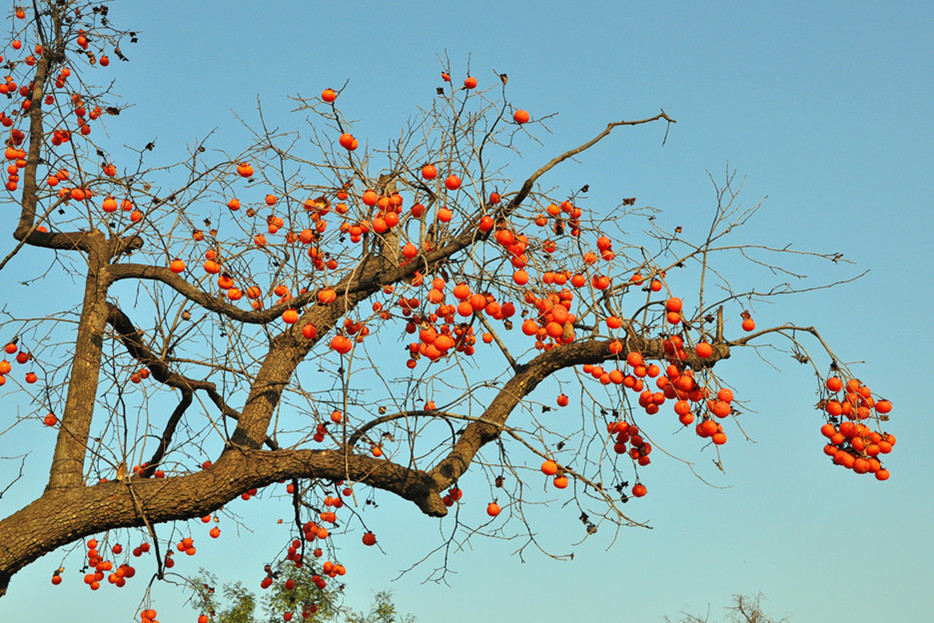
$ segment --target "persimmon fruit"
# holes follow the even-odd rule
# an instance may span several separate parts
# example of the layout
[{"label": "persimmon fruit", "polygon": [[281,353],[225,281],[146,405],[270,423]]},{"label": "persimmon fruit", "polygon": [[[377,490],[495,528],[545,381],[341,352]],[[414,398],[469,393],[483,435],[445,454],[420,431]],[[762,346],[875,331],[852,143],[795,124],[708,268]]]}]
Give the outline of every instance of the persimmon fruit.
[{"label": "persimmon fruit", "polygon": [[357,140],[349,133],[343,133],[339,138],[339,144],[348,151],[352,151],[356,149],[358,144]]}]

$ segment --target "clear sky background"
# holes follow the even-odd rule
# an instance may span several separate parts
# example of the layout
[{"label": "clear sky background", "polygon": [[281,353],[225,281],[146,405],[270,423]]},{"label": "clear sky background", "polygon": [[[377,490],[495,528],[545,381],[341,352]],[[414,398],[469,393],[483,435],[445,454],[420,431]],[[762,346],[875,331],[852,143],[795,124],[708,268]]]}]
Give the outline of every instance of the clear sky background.
[{"label": "clear sky background", "polygon": [[[786,355],[773,356],[779,373],[748,352],[737,352],[720,370],[756,411],[743,421],[755,444],[733,439],[724,449],[725,475],[697,455],[699,471],[720,489],[704,485],[678,463],[657,458],[647,477],[650,495],[626,508],[654,529],[623,529],[613,545],[608,529],[585,541],[574,508],[561,508],[562,497],[535,517],[538,534],[554,553],[574,552],[573,562],[559,562],[530,549],[521,563],[515,541],[475,538],[451,556],[448,586],[423,582],[434,562],[393,579],[441,542],[449,523],[422,517],[414,507],[381,497],[381,518],[371,513],[384,554],[348,538],[341,545],[349,603],[363,608],[377,589],[392,588],[397,606],[424,621],[530,620],[657,621],[684,608],[718,614],[732,593],[765,593],[768,610],[800,623],[841,620],[920,621],[930,618],[929,584],[934,575],[930,423],[926,354],[934,347],[930,334],[934,176],[934,59],[930,46],[934,7],[927,2],[590,2],[198,2],[116,2],[111,19],[140,33],[140,42],[123,50],[133,62],[114,66],[115,91],[135,106],[110,125],[113,143],[140,146],[156,137],[156,159],[176,160],[186,145],[216,129],[213,145],[237,152],[248,140],[234,114],[255,123],[258,96],[272,125],[290,129],[302,123],[287,95],[312,96],[350,80],[340,104],[355,123],[355,135],[382,147],[420,106],[430,106],[446,54],[457,82],[470,70],[483,87],[507,71],[511,101],[536,117],[558,113],[510,168],[520,178],[550,157],[599,133],[607,121],[648,117],[663,109],[678,121],[662,147],[663,126],[621,130],[598,148],[550,173],[544,184],[573,190],[590,183],[590,205],[614,206],[626,195],[664,211],[663,222],[699,232],[716,204],[707,171],[720,181],[727,164],[747,180],[741,198],[748,205],[767,197],[763,209],[743,234],[743,241],[843,253],[857,265],[808,265],[815,284],[847,278],[869,268],[868,276],[836,289],[776,300],[755,310],[760,327],[790,321],[816,325],[861,378],[895,404],[890,429],[898,438],[886,484],[833,467],[822,453],[813,374]],[[46,620],[67,603],[68,621],[130,620],[143,591],[139,583],[119,593],[107,585],[94,595],[74,577],[56,589],[47,580],[59,560],[51,555],[17,575],[0,606],[0,621]],[[287,534],[274,518],[290,516],[287,504],[237,503],[230,505],[252,521],[257,534],[200,543],[200,563],[258,589],[262,565]],[[162,623],[196,620],[172,587],[153,587]],[[1,503],[4,516],[39,490],[48,455],[36,450],[37,478],[17,486]],[[0,275],[11,304],[32,294],[13,283],[30,268],[25,255]],[[486,493],[461,512],[474,524],[483,522]]]}]

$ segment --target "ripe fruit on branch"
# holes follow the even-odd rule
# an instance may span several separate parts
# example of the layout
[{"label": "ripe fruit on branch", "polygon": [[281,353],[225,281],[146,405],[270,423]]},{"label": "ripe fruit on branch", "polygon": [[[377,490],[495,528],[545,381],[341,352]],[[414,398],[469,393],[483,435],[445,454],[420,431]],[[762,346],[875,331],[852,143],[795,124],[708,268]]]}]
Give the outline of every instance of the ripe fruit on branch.
[{"label": "ripe fruit on branch", "polygon": [[375,191],[371,190],[366,190],[361,197],[364,204],[371,207],[377,204],[379,197]]},{"label": "ripe fruit on branch", "polygon": [[347,354],[352,348],[352,341],[341,335],[337,335],[330,341],[331,348],[341,354]]},{"label": "ripe fruit on branch", "polygon": [[522,124],[527,123],[530,119],[530,115],[527,111],[519,109],[515,111],[513,117],[514,121],[518,124]]},{"label": "ripe fruit on branch", "polygon": [[[824,385],[830,393],[817,406],[829,415],[829,421],[820,428],[821,435],[829,440],[822,450],[834,463],[858,474],[871,473],[880,481],[889,479],[889,472],[883,468],[878,457],[890,453],[896,440],[893,435],[872,429],[864,422],[872,417],[879,423],[886,421],[893,405],[887,400],[874,400],[871,390],[857,379],[851,377],[845,381],[838,374],[828,377]],[[871,413],[874,407],[876,416]]]},{"label": "ripe fruit on branch", "polygon": [[339,144],[344,148],[349,151],[355,150],[358,146],[358,141],[352,135],[348,133],[343,133],[339,138]]},{"label": "ripe fruit on branch", "polygon": [[445,184],[446,188],[453,191],[458,189],[461,185],[461,181],[459,177],[452,174],[445,179]]}]

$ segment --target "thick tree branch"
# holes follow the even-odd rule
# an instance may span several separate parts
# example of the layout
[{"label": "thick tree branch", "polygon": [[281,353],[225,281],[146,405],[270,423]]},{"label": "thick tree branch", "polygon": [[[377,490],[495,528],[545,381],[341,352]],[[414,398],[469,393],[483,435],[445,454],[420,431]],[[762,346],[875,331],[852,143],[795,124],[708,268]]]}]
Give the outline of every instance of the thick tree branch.
[{"label": "thick tree branch", "polygon": [[48,552],[83,537],[114,528],[141,526],[205,515],[217,509],[245,491],[290,478],[311,478],[336,481],[346,478],[391,492],[413,502],[425,513],[434,516],[442,516],[447,512],[435,488],[435,482],[423,472],[406,468],[383,459],[335,450],[288,450],[268,451],[239,448],[225,453],[209,468],[189,475],[159,479],[130,478],[126,481],[107,482],[92,486],[52,490],[19,511],[0,521],[0,596],[4,593],[9,580],[18,570]]},{"label": "thick tree branch", "polygon": [[[527,396],[546,378],[561,369],[586,364],[594,364],[613,359],[624,360],[630,351],[639,351],[645,359],[661,360],[665,358],[664,338],[647,340],[632,336],[619,354],[613,354],[610,350],[611,340],[586,340],[564,345],[540,354],[531,361],[520,366],[519,370],[504,386],[485,410],[479,421],[468,424],[448,455],[428,472],[441,490],[451,485],[466,471],[476,454],[482,446],[498,437],[512,411]],[[690,366],[708,366],[729,357],[729,348],[724,344],[716,344],[712,357],[702,360],[692,354],[683,364]]]},{"label": "thick tree branch", "polygon": [[[289,379],[297,366],[311,351],[325,334],[331,330],[339,319],[385,285],[398,283],[421,268],[431,269],[470,245],[470,239],[465,235],[442,248],[427,253],[402,266],[395,266],[391,258],[367,254],[358,264],[358,269],[346,275],[334,288],[338,295],[337,301],[328,305],[316,304],[309,307],[293,327],[274,338],[270,349],[256,378],[243,410],[241,420],[231,439],[232,443],[256,449],[258,440],[265,436],[271,416]],[[301,328],[310,321],[317,328],[318,336],[310,340],[303,338]],[[307,293],[301,300],[306,300],[315,294]]]},{"label": "thick tree branch", "polygon": [[21,212],[19,222],[14,232],[14,237],[19,240],[23,239],[32,228],[34,222],[38,200],[37,195],[37,170],[41,156],[41,151],[44,135],[42,103],[45,86],[53,56],[62,56],[62,50],[47,48],[38,60],[33,80],[33,85],[30,97],[29,120],[30,118],[29,143],[23,177],[23,192],[21,202]]},{"label": "thick tree branch", "polygon": [[84,464],[88,437],[97,397],[104,330],[108,314],[106,297],[109,284],[107,269],[106,242],[100,232],[93,230],[88,234],[89,248],[87,255],[88,266],[82,308],[75,344],[74,358],[69,379],[66,400],[51,466],[47,490],[80,486],[83,480]]}]

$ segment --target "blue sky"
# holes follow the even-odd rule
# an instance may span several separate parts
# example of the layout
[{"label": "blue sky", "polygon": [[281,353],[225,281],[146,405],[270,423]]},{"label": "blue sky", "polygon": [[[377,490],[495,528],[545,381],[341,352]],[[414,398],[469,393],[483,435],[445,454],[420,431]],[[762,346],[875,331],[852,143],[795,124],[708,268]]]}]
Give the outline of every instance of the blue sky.
[{"label": "blue sky", "polygon": [[[139,44],[125,47],[131,63],[114,63],[115,91],[134,105],[110,125],[113,144],[141,145],[157,137],[156,157],[170,161],[196,138],[216,129],[214,144],[235,151],[248,140],[234,114],[253,123],[258,97],[272,123],[286,129],[302,124],[287,97],[350,83],[340,100],[358,135],[384,145],[420,106],[430,106],[445,54],[457,81],[469,70],[486,86],[507,71],[511,101],[537,118],[557,112],[509,169],[520,177],[552,156],[591,137],[612,120],[643,118],[663,109],[678,121],[661,147],[662,127],[623,129],[595,149],[549,174],[545,183],[572,190],[590,183],[592,205],[630,195],[663,211],[660,222],[700,228],[710,217],[715,201],[707,171],[720,181],[727,166],[746,177],[743,204],[768,199],[742,235],[744,241],[844,253],[856,266],[809,264],[806,271],[819,284],[871,271],[857,282],[756,307],[759,326],[791,321],[818,326],[843,360],[855,362],[858,375],[895,404],[890,430],[900,439],[888,463],[894,476],[884,484],[833,468],[822,455],[813,375],[786,356],[774,356],[778,373],[749,352],[737,352],[721,369],[755,410],[745,426],[757,443],[731,441],[724,452],[726,473],[721,474],[701,455],[698,470],[718,488],[706,486],[676,462],[655,461],[649,482],[651,494],[627,509],[654,528],[621,530],[616,541],[602,531],[584,543],[575,511],[557,502],[535,513],[537,531],[553,552],[574,552],[573,562],[559,562],[530,549],[522,562],[513,554],[521,542],[474,537],[450,558],[449,586],[421,583],[434,566],[431,562],[392,581],[443,539],[450,525],[420,516],[415,508],[381,497],[381,517],[372,516],[385,556],[348,538],[343,550],[349,602],[362,608],[376,589],[393,588],[398,606],[423,621],[528,620],[658,621],[683,609],[718,612],[732,593],[765,593],[769,610],[799,623],[837,620],[873,612],[886,621],[919,621],[929,610],[925,584],[934,574],[934,546],[927,519],[934,511],[926,454],[932,445],[922,371],[931,342],[924,310],[930,309],[934,120],[934,58],[929,49],[934,10],[929,3],[835,2],[741,3],[593,2],[581,7],[564,2],[462,3],[165,2],[115,4],[111,19],[141,33]],[[92,594],[74,581],[53,591],[47,574],[58,565],[48,557],[19,574],[0,605],[0,619],[18,620],[35,611],[37,601],[69,604],[71,621],[84,623],[107,611],[129,621],[142,588]],[[279,517],[290,511],[284,502],[279,510],[241,504],[235,510],[253,518],[255,534],[203,545],[201,565],[212,564],[253,587],[273,547],[263,536]],[[195,620],[171,586],[152,589],[162,622]],[[485,493],[461,512],[475,525],[484,522]],[[0,274],[7,292],[20,297],[9,269]],[[9,495],[23,503],[31,493],[20,485]]]}]

